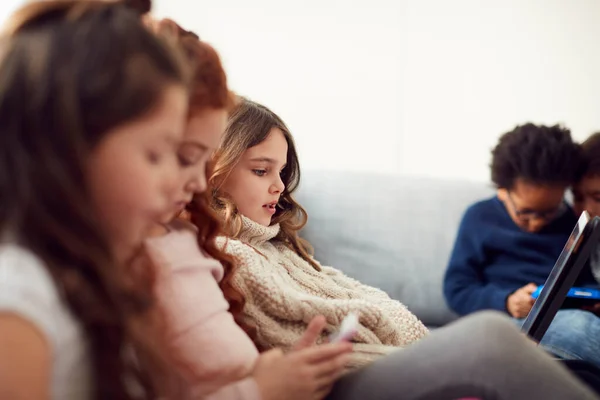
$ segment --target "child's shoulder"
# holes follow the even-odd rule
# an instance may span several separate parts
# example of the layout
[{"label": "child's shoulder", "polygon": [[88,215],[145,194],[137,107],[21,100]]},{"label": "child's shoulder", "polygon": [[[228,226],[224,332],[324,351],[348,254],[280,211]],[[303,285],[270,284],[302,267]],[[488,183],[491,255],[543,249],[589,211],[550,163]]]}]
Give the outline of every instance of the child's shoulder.
[{"label": "child's shoulder", "polygon": [[215,242],[218,248],[222,249],[223,251],[228,252],[232,249],[234,249],[241,246],[241,241],[232,238],[227,236],[220,235],[215,238]]},{"label": "child's shoulder", "polygon": [[493,197],[478,201],[468,206],[464,213],[463,220],[471,222],[482,222],[488,220],[489,216],[496,215],[503,211],[503,206],[500,200],[495,196]]},{"label": "child's shoulder", "polygon": [[70,337],[77,334],[78,330],[77,325],[62,298],[59,286],[55,282],[43,261],[30,250],[15,244],[2,244],[0,248],[0,311],[12,313],[30,321],[49,339],[53,347],[58,346],[65,337]]},{"label": "child's shoulder", "polygon": [[45,300],[53,300],[58,298],[58,290],[49,272],[42,261],[32,252],[27,249],[15,244],[4,244],[0,246],[0,277],[0,286],[4,288],[0,292],[11,289],[31,291]]},{"label": "child's shoulder", "polygon": [[215,240],[217,247],[226,253],[234,256],[239,255],[247,254],[255,252],[254,248],[248,244],[238,239],[233,238],[225,236],[218,236]]},{"label": "child's shoulder", "polygon": [[269,258],[263,252],[249,244],[240,240],[222,236],[216,238],[217,247],[235,259],[239,271],[244,272],[258,268],[266,262],[269,263]]}]

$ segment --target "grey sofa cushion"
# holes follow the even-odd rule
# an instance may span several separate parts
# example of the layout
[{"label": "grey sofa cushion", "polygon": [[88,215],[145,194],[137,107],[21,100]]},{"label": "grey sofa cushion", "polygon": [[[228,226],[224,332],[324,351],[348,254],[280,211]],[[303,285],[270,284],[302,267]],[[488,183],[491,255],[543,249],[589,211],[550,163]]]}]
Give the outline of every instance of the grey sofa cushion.
[{"label": "grey sofa cushion", "polygon": [[428,326],[441,326],[457,317],[447,308],[442,292],[442,279],[460,220],[466,207],[479,199],[491,196],[494,192],[491,186],[483,183],[348,172],[305,171],[296,199],[308,210],[309,222],[301,234],[314,245],[316,258],[325,265],[333,266],[363,282],[383,289],[392,297],[401,301]]}]

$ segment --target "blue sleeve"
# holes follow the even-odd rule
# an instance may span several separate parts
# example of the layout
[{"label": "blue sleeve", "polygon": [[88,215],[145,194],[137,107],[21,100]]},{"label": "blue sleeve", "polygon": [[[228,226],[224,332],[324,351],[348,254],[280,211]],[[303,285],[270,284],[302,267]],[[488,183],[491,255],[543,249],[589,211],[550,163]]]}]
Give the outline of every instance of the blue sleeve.
[{"label": "blue sleeve", "polygon": [[484,283],[482,276],[482,271],[485,267],[486,261],[481,235],[485,230],[485,226],[482,226],[478,213],[471,207],[465,213],[461,222],[444,280],[444,295],[450,308],[460,315],[464,315],[485,309],[492,309],[506,312],[506,301],[512,290],[500,288],[491,283]]}]

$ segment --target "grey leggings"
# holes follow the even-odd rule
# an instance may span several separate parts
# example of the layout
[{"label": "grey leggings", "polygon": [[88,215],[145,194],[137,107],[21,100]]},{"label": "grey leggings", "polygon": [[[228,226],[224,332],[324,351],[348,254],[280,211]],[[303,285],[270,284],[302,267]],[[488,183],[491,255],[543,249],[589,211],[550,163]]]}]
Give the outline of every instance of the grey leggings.
[{"label": "grey leggings", "polygon": [[327,399],[334,400],[417,400],[454,399],[473,397],[488,400],[575,399],[579,400],[598,399],[595,394],[550,356],[524,337],[509,319],[497,312],[481,312],[464,318],[450,325],[433,331],[430,336],[371,365],[347,375],[337,382]]}]

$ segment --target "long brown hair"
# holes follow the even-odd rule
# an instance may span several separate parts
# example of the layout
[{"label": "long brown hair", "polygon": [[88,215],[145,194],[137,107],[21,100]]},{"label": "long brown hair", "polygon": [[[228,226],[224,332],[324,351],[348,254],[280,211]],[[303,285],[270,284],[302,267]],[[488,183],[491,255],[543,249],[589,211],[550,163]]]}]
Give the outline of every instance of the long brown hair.
[{"label": "long brown hair", "polygon": [[226,130],[219,147],[214,156],[214,171],[209,180],[209,186],[212,190],[212,206],[222,217],[227,234],[233,238],[238,238],[241,232],[242,226],[241,218],[235,205],[221,189],[222,186],[238,163],[246,150],[263,142],[275,128],[282,132],[288,145],[287,164],[280,175],[285,187],[281,197],[271,224],[280,224],[280,231],[276,239],[288,246],[316,269],[320,271],[320,267],[311,256],[312,248],[308,242],[300,237],[298,233],[306,224],[308,217],[306,211],[295,201],[293,194],[300,182],[301,175],[299,162],[293,138],[288,128],[281,118],[265,106],[244,98],[240,97],[238,104],[231,114]]},{"label": "long brown hair", "polygon": [[0,59],[0,230],[37,255],[44,263],[69,308],[84,330],[91,355],[95,399],[155,398],[176,393],[172,387],[171,356],[167,351],[163,320],[155,304],[154,291],[155,271],[149,268],[137,269],[122,265],[116,260],[91,206],[85,171],[89,155],[111,130],[145,115],[158,103],[167,87],[174,84],[187,87],[187,72],[181,55],[146,29],[140,22],[140,13],[147,11],[147,7],[135,11],[123,4],[101,0],[44,0],[26,4],[10,18],[2,37]]},{"label": "long brown hair", "polygon": [[[148,19],[147,22],[157,34],[175,41],[183,50],[192,67],[192,78],[190,86],[190,103],[189,114],[190,118],[202,113],[208,109],[229,110],[233,108],[236,98],[234,94],[229,90],[226,75],[219,56],[215,49],[207,43],[201,40],[197,34],[184,29],[172,20],[166,19],[155,21]],[[220,283],[220,287],[230,307],[230,311],[237,323],[249,334],[253,335],[253,330],[244,323],[241,317],[245,302],[243,295],[232,284],[232,279],[236,266],[232,258],[218,248],[215,243],[215,238],[222,233],[222,226],[220,221],[209,206],[209,196],[205,193],[195,195],[193,200],[186,208],[186,215],[181,217],[189,220],[197,229],[197,237],[199,246],[207,254],[221,262],[224,268],[224,276]],[[206,174],[210,174],[211,168],[209,167]]]}]

